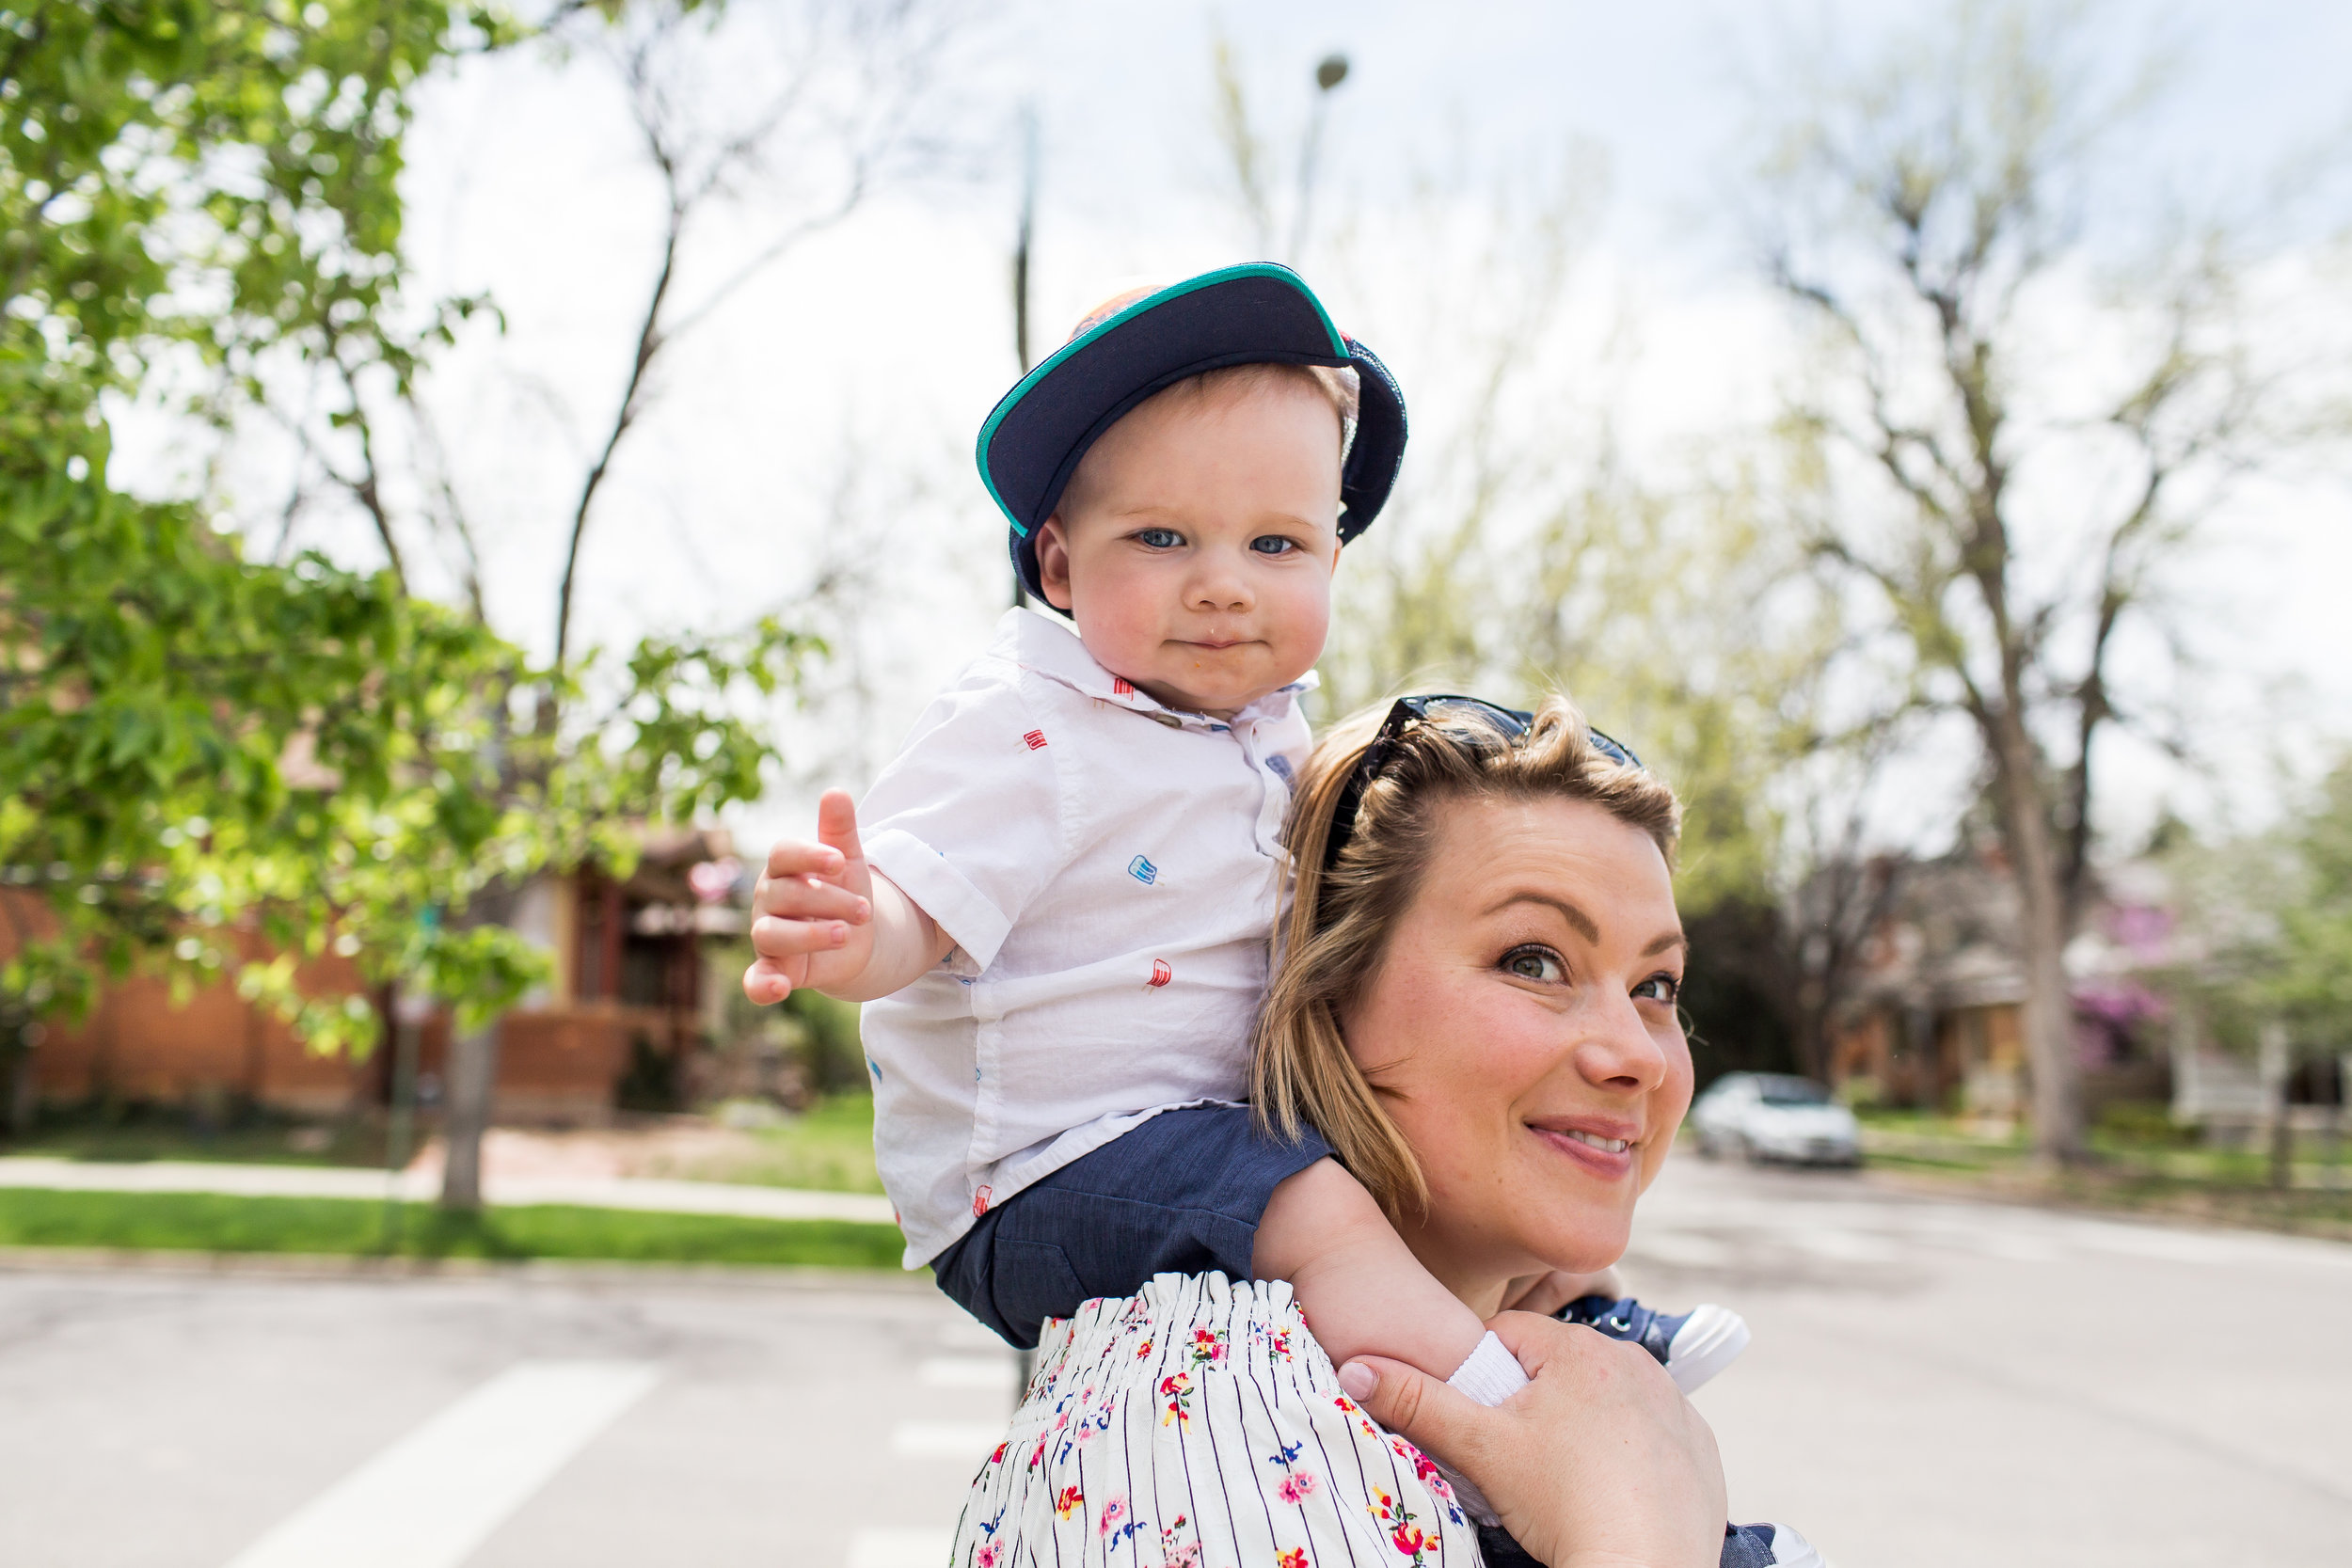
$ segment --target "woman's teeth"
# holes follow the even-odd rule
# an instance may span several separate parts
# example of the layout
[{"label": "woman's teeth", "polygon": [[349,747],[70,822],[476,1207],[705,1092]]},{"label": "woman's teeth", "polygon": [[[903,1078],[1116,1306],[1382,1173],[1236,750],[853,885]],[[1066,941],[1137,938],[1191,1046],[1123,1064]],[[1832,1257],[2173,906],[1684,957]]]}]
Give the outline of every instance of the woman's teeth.
[{"label": "woman's teeth", "polygon": [[1565,1135],[1601,1150],[1613,1153],[1625,1152],[1629,1146],[1629,1140],[1609,1138],[1579,1131],[1570,1130]]}]

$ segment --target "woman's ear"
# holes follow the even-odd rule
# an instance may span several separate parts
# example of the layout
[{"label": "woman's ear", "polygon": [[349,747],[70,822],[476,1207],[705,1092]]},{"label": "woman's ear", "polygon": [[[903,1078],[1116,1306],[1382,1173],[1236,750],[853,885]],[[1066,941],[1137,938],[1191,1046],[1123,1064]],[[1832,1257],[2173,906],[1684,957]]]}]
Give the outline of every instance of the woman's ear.
[{"label": "woman's ear", "polygon": [[1066,614],[1071,612],[1074,601],[1071,585],[1070,554],[1066,528],[1057,511],[1040,527],[1035,546],[1041,585],[1046,601],[1055,609]]}]

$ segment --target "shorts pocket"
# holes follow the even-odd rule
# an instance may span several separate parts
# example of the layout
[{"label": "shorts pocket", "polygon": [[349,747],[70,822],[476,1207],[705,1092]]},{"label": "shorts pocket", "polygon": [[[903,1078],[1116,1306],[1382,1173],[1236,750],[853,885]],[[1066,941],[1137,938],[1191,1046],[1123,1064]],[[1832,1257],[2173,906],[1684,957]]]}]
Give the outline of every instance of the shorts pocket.
[{"label": "shorts pocket", "polygon": [[1034,1347],[1044,1319],[1072,1317],[1088,1295],[1063,1247],[1051,1243],[998,1237],[994,1249],[993,1292],[997,1309],[1021,1344]]}]

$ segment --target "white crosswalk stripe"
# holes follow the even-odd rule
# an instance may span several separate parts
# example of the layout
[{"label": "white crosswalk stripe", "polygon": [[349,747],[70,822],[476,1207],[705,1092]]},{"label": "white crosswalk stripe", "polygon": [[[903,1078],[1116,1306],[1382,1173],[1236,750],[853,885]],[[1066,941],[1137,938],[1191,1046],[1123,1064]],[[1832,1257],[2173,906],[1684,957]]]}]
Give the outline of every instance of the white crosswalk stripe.
[{"label": "white crosswalk stripe", "polygon": [[456,1568],[510,1515],[655,1384],[658,1372],[649,1364],[628,1362],[525,1362],[492,1379],[370,1460],[233,1559],[228,1568]]}]

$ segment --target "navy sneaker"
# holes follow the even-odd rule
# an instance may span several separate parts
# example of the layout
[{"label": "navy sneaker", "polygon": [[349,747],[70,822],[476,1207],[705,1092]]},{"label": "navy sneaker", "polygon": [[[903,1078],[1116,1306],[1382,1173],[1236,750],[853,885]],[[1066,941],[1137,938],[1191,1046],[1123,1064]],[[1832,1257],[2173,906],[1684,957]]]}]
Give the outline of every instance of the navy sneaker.
[{"label": "navy sneaker", "polygon": [[1592,1294],[1571,1303],[1557,1315],[1561,1321],[1588,1325],[1610,1337],[1641,1344],[1662,1365],[1686,1395],[1693,1391],[1729,1365],[1745,1349],[1751,1336],[1742,1317],[1723,1307],[1708,1303],[1678,1316],[1659,1313],[1629,1297],[1615,1300]]}]

